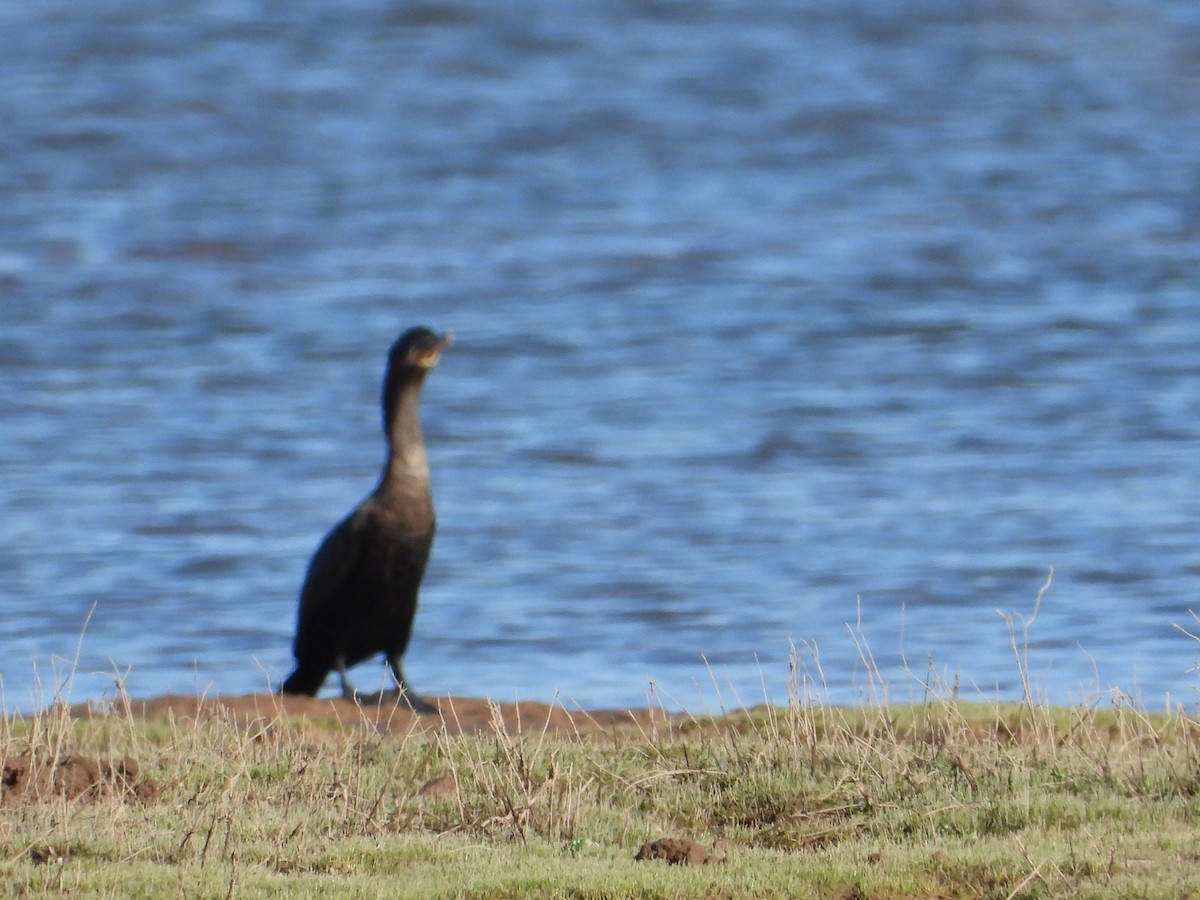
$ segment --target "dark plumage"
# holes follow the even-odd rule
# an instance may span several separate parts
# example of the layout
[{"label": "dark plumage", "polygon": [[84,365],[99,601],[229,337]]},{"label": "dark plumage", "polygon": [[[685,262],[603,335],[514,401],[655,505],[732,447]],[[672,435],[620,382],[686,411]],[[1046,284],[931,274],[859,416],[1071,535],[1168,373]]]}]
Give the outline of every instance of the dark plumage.
[{"label": "dark plumage", "polygon": [[383,653],[403,699],[415,710],[433,709],[409,690],[400,662],[410,638],[420,586],[436,530],[428,464],[419,418],[419,403],[424,380],[451,338],[420,327],[405,332],[390,349],[382,396],[384,428],[388,441],[388,456],[377,488],[326,536],[310,562],[300,598],[294,653],[298,664],[283,684],[283,693],[315,695],[331,671],[339,671],[344,696],[355,697],[345,670],[377,653]]}]

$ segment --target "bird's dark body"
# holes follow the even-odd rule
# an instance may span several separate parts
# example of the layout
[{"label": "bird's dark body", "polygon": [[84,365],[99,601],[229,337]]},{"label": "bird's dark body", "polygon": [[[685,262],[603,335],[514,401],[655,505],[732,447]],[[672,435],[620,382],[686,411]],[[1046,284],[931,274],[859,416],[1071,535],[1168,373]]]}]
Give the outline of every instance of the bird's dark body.
[{"label": "bird's dark body", "polygon": [[329,532],[311,561],[301,595],[296,637],[293,648],[298,668],[283,686],[284,693],[315,694],[329,673],[343,665],[348,668],[381,653],[386,659],[399,659],[408,647],[421,583],[433,541],[434,525],[433,516],[413,516],[411,510],[391,510],[372,496]]},{"label": "bird's dark body", "polygon": [[403,696],[415,708],[425,708],[424,702],[410,693],[401,669],[401,659],[409,643],[421,584],[433,542],[435,522],[428,468],[417,411],[423,379],[449,340],[424,329],[412,329],[393,346],[384,385],[384,422],[389,441],[389,455],[379,485],[366,499],[328,533],[311,559],[301,593],[293,651],[298,665],[282,686],[283,693],[315,695],[331,671],[341,673],[344,694],[354,695],[346,680],[346,669],[380,653],[384,656]]}]

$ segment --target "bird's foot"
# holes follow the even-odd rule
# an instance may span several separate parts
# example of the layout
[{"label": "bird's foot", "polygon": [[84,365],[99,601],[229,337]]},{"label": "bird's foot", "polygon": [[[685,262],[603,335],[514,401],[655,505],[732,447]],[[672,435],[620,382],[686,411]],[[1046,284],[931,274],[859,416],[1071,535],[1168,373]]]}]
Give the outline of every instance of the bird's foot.
[{"label": "bird's foot", "polygon": [[392,689],[368,693],[353,691],[351,699],[357,704],[365,706],[371,705],[378,706],[393,704],[402,705],[419,714],[430,714],[439,712],[439,708],[429,703],[419,696],[411,692]]},{"label": "bird's foot", "polygon": [[402,692],[401,700],[409,709],[418,714],[438,714],[440,711],[439,707],[430,703],[419,696],[409,691]]}]

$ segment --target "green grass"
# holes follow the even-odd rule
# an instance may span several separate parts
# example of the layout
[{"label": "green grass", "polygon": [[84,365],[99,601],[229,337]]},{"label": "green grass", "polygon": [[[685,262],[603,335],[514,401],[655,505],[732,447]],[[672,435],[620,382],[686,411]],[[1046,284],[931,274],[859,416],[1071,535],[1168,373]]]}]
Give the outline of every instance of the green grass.
[{"label": "green grass", "polygon": [[[1182,896],[1200,891],[1200,723],[1181,712],[1151,715],[1122,703],[1074,708],[973,704],[942,698],[911,705],[847,708],[799,703],[783,709],[761,708],[718,718],[675,717],[651,729],[632,727],[574,733],[390,734],[281,719],[249,729],[217,714],[197,723],[143,723],[126,714],[75,720],[60,709],[0,723],[4,754],[131,756],[163,787],[159,801],[144,806],[107,797],[90,803],[59,798],[0,811],[0,881],[12,895],[135,896],[556,897],[836,897]],[[690,868],[632,861],[641,842],[664,836],[691,838],[717,850],[721,864]],[[420,787],[438,777],[447,791],[423,796]]]},{"label": "green grass", "polygon": [[[162,789],[158,800],[144,805],[106,796],[94,802],[57,798],[0,809],[0,887],[11,896],[188,897],[442,897],[701,898],[728,897],[1200,897],[1200,719],[1182,709],[1150,714],[1119,693],[1069,708],[1036,703],[1028,679],[1028,635],[1031,617],[1006,616],[1024,700],[1006,704],[960,701],[957,689],[920,677],[922,702],[892,705],[861,632],[853,631],[879,703],[843,708],[811,699],[820,689],[805,675],[784,708],[761,707],[718,717],[666,716],[603,729],[580,714],[576,731],[509,731],[498,714],[490,731],[467,736],[443,731],[383,733],[370,727],[285,719],[242,724],[216,706],[195,721],[141,721],[126,703],[109,715],[73,717],[63,706],[33,716],[0,718],[0,750],[4,755],[134,757]],[[716,865],[687,867],[632,860],[641,843],[661,837],[691,838],[715,850]]]}]

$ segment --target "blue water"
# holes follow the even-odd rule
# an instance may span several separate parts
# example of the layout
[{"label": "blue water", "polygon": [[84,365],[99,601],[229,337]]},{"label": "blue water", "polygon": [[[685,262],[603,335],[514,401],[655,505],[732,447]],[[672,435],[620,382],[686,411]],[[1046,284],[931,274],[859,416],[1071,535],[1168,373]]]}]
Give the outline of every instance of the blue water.
[{"label": "blue water", "polygon": [[[424,414],[440,527],[406,670],[419,691],[614,706],[660,700],[698,710],[803,696],[847,702],[920,697],[928,673],[969,697],[1021,697],[1021,671],[1003,615],[1031,616],[1040,587],[1055,573],[1029,631],[1028,674],[1039,695],[1060,703],[1130,694],[1150,706],[1195,702],[1200,644],[1186,636],[1200,581],[1200,9],[1190,2],[761,2],[637,0],[596,5],[400,0],[42,3],[0,9],[0,677],[7,709],[31,708],[68,689],[73,700],[175,692],[239,693],[275,685],[288,670],[297,589],[320,536],[373,486],[384,453],[377,404],[386,346],[411,323],[452,330],[458,339],[427,383]],[[382,684],[382,667],[362,666],[359,687]]]}]

